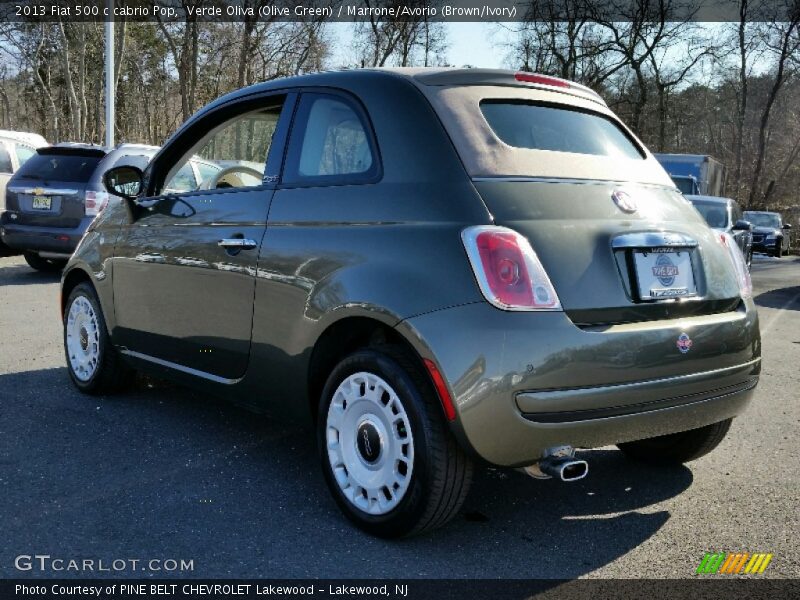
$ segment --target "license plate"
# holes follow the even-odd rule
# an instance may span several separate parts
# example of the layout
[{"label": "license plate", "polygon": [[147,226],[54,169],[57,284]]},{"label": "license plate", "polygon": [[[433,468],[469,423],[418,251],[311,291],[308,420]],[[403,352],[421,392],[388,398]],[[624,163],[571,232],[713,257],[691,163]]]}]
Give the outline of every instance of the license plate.
[{"label": "license plate", "polygon": [[46,196],[34,196],[32,200],[32,208],[39,210],[51,210],[51,198]]},{"label": "license plate", "polygon": [[690,250],[677,251],[670,249],[653,248],[653,249],[634,252],[634,261],[640,297],[643,300],[656,300],[674,298],[688,297],[696,295],[696,286],[693,271]]}]

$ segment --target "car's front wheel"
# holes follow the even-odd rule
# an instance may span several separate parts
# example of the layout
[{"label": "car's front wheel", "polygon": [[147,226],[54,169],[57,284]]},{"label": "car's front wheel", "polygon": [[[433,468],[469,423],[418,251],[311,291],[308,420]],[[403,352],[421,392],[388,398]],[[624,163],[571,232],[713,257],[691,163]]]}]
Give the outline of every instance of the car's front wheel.
[{"label": "car's front wheel", "polygon": [[776,239],[775,247],[773,251],[773,256],[779,258],[783,257],[783,251],[782,247],[783,241],[782,239],[778,239],[777,241]]},{"label": "car's front wheel", "polygon": [[67,263],[67,260],[50,259],[43,258],[34,252],[26,251],[24,254],[24,258],[29,266],[36,270],[46,272],[54,272],[61,271]]},{"label": "car's front wheel", "polygon": [[111,343],[100,304],[95,291],[89,283],[80,283],[70,293],[65,306],[63,327],[64,331],[64,346],[68,371],[73,382],[80,391],[91,394],[103,394],[119,390],[130,382],[133,372],[123,361]]},{"label": "car's front wheel", "polygon": [[641,461],[656,464],[680,464],[697,459],[711,452],[722,442],[732,423],[732,418],[703,427],[658,437],[618,444],[619,448],[629,457]]},{"label": "car's front wheel", "polygon": [[431,383],[418,363],[398,346],[383,346],[356,352],[343,360],[334,368],[324,388],[319,407],[318,440],[325,479],[337,503],[346,516],[368,533],[382,537],[398,537],[417,534],[443,525],[457,513],[467,494],[472,478],[473,464],[456,443],[446,426],[438,399]]}]

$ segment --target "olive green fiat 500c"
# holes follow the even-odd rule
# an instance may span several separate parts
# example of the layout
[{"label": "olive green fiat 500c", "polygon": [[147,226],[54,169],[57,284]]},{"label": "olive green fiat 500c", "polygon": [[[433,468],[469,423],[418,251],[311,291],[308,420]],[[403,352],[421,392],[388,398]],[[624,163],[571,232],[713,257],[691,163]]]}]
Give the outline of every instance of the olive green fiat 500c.
[{"label": "olive green fiat 500c", "polygon": [[[751,398],[760,373],[760,336],[748,271],[740,251],[727,235],[710,229],[644,146],[593,91],[575,83],[536,74],[475,69],[395,69],[321,73],[263,83],[222,97],[189,119],[142,172],[131,166],[108,170],[104,184],[115,197],[91,225],[64,272],[62,301],[65,351],[71,380],[83,392],[102,395],[123,386],[135,369],[193,385],[270,415],[314,422],[324,476],[341,511],[365,531],[388,537],[416,534],[445,524],[463,504],[476,462],[523,469],[534,477],[576,480],[587,474],[588,465],[574,449],[616,444],[631,459],[677,464],[697,458],[716,447]],[[215,168],[191,170],[194,184],[186,191],[187,166],[199,159]]]}]

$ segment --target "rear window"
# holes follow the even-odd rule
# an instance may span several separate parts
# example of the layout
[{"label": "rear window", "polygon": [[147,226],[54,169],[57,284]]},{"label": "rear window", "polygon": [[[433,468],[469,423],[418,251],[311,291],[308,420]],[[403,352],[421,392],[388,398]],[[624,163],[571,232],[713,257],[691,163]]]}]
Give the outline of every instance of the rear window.
[{"label": "rear window", "polygon": [[35,154],[20,169],[17,176],[23,178],[45,181],[74,182],[87,182],[91,176],[102,157],[98,156],[54,154]]},{"label": "rear window", "polygon": [[506,144],[519,148],[553,151],[634,159],[643,159],[644,155],[623,130],[611,120],[599,114],[541,104],[506,101],[484,101],[479,105],[484,117],[496,135]]},{"label": "rear window", "polygon": [[715,228],[726,228],[728,225],[728,212],[726,206],[722,204],[695,200],[691,200],[692,203],[705,220],[710,227]]}]

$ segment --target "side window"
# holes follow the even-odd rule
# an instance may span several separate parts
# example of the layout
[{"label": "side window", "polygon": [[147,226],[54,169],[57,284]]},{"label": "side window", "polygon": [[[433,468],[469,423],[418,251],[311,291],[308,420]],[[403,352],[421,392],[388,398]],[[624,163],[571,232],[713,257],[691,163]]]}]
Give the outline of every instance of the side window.
[{"label": "side window", "polygon": [[199,174],[201,182],[211,181],[222,169],[220,166],[212,163],[198,161],[195,165]]},{"label": "side window", "polygon": [[[170,168],[161,193],[178,193],[199,190],[252,187],[262,185],[266,160],[281,111],[281,105],[248,112],[230,119],[213,128],[204,136]],[[202,180],[197,182],[191,162],[196,164]]]},{"label": "side window", "polygon": [[4,144],[0,143],[0,173],[6,173],[8,174],[13,173],[13,169],[12,165],[11,158]]},{"label": "side window", "polygon": [[196,190],[198,185],[190,162],[186,162],[171,179],[169,183],[165,188],[165,192],[176,193],[182,193]]},{"label": "side window", "polygon": [[339,96],[316,94],[305,94],[301,98],[290,139],[283,179],[284,183],[302,183],[314,185],[360,183],[374,181],[379,172],[377,158],[368,126],[356,107]]},{"label": "side window", "polygon": [[15,152],[17,157],[18,163],[20,167],[30,158],[36,153],[35,149],[29,146],[24,145],[17,143],[15,146]]}]

